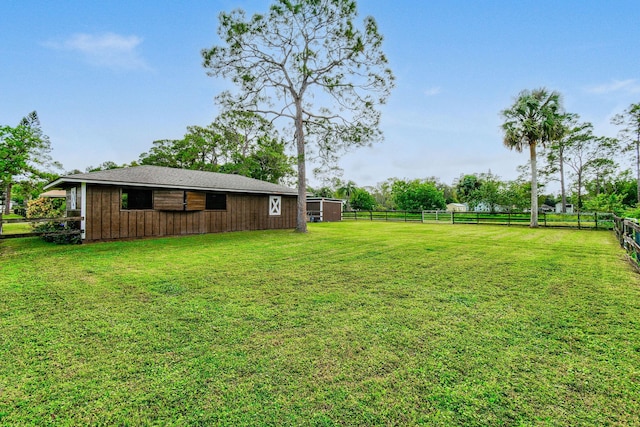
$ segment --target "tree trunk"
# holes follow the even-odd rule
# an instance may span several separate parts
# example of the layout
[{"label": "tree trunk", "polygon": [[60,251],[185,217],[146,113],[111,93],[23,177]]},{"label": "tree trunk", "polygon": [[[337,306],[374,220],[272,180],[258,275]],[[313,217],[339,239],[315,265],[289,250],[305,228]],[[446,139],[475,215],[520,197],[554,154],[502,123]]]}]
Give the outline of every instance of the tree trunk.
[{"label": "tree trunk", "polygon": [[578,212],[581,212],[582,208],[582,190],[581,192],[582,184],[582,171],[578,174],[577,185],[577,208]]},{"label": "tree trunk", "polygon": [[12,184],[11,182],[7,184],[6,191],[6,197],[4,210],[4,214],[6,215],[10,215],[11,213],[11,198],[12,188]]},{"label": "tree trunk", "polygon": [[296,232],[306,233],[307,231],[306,193],[306,171],[305,152],[304,133],[302,115],[302,107],[301,100],[296,100],[296,107],[295,132],[295,137],[297,149],[298,183],[297,219],[296,220]]},{"label": "tree trunk", "polygon": [[531,216],[530,227],[534,228],[538,226],[538,206],[537,183],[537,169],[536,146],[536,142],[529,143],[530,152],[531,174]]},{"label": "tree trunk", "polygon": [[636,188],[638,199],[638,205],[640,205],[640,132],[638,132],[638,139],[636,139],[636,184],[637,190]]},{"label": "tree trunk", "polygon": [[564,169],[564,160],[563,153],[561,150],[560,154],[559,163],[560,173],[561,195],[562,213],[566,213],[566,192],[565,188]]}]

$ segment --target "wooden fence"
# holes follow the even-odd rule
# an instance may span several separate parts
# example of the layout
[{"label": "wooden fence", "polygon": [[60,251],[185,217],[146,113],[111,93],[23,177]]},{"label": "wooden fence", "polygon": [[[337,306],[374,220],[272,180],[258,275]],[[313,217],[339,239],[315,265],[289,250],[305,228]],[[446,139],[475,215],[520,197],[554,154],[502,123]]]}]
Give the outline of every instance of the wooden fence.
[{"label": "wooden fence", "polygon": [[[612,230],[614,227],[613,214],[609,213],[576,213],[572,214],[552,213],[540,213],[538,219],[539,227],[557,227],[587,229],[597,229]],[[529,225],[531,218],[530,213],[499,213],[477,212],[454,212],[452,215],[452,223],[475,224],[521,225]]]},{"label": "wooden fence", "polygon": [[421,222],[422,220],[421,211],[344,211],[342,215],[342,220],[359,220],[382,221],[401,221],[405,222],[414,221]]},{"label": "wooden fence", "polygon": [[[516,225],[528,226],[530,222],[530,213],[524,213],[455,212],[438,211],[345,211],[342,215],[343,220],[395,221],[410,222],[443,222],[455,224],[475,224]],[[539,227],[562,227],[567,228],[612,230],[614,228],[613,215],[606,213],[581,213],[571,214],[539,213]]]},{"label": "wooden fence", "polygon": [[627,254],[628,259],[638,272],[640,272],[640,226],[636,219],[625,219],[615,216],[614,219],[614,231],[622,248],[624,248]]},{"label": "wooden fence", "polygon": [[49,222],[53,222],[62,224],[77,223],[83,220],[83,217],[73,217],[51,218],[40,218],[26,219],[22,218],[10,219],[3,219],[0,213],[0,240],[4,239],[15,238],[39,236],[71,235],[76,234],[81,234],[82,230],[78,229],[68,229],[57,231],[53,231],[40,232],[34,231],[26,233],[20,232],[15,233],[11,232],[7,233],[3,232],[3,224],[28,224]]},{"label": "wooden fence", "polygon": [[342,214],[342,220],[357,220],[382,221],[405,222],[442,222],[451,223],[451,212],[433,210],[435,211],[344,211]]}]

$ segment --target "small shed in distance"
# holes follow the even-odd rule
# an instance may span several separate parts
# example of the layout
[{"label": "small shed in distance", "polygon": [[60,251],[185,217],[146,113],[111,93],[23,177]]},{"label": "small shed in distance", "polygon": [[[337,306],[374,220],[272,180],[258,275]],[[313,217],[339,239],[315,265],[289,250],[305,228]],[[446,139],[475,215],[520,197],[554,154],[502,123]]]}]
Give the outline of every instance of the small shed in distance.
[{"label": "small shed in distance", "polygon": [[341,221],[342,217],[342,207],[343,203],[341,199],[336,199],[317,197],[307,197],[307,213],[309,221],[314,222],[330,222]]},{"label": "small shed in distance", "polygon": [[[566,213],[571,214],[575,213],[574,212],[574,208],[573,204],[566,204],[565,207]],[[557,204],[556,202],[555,211],[557,213],[562,213],[562,204],[563,203],[559,202]]]},{"label": "small shed in distance", "polygon": [[459,203],[450,203],[446,205],[446,209],[449,212],[467,212],[469,207],[465,204]]}]

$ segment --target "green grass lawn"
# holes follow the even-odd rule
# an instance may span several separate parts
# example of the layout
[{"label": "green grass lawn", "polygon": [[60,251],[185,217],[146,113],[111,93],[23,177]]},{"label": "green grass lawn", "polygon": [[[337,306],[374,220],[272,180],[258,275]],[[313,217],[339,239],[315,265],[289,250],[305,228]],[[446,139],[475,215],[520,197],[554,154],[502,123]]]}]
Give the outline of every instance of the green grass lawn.
[{"label": "green grass lawn", "polygon": [[4,234],[14,234],[29,233],[33,232],[33,228],[30,223],[17,223],[3,224],[2,230]]},{"label": "green grass lawn", "polygon": [[19,219],[24,218],[23,216],[15,214],[2,214],[2,218],[5,219]]},{"label": "green grass lawn", "polygon": [[[29,233],[33,231],[31,224],[26,222],[24,223],[17,223],[3,224],[2,230],[3,234],[14,234]],[[15,219],[19,219],[24,218],[18,215],[12,214],[7,215],[2,215],[2,219],[6,220],[10,219],[14,220]]]},{"label": "green grass lawn", "polygon": [[248,232],[57,247],[34,238],[0,241],[0,425],[426,425],[430,426],[543,425],[640,425],[640,277],[623,261],[623,254],[612,232],[494,226],[361,222],[310,224],[307,236],[287,231]]}]

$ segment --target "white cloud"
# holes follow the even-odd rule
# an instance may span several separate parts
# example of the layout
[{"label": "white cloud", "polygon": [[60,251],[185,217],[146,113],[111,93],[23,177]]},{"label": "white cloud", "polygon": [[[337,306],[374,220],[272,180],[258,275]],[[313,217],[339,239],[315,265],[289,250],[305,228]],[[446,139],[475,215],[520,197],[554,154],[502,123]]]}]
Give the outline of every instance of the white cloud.
[{"label": "white cloud", "polygon": [[434,96],[440,94],[442,91],[440,87],[433,87],[426,89],[423,93],[427,96]]},{"label": "white cloud", "polygon": [[113,33],[95,34],[86,34],[81,33],[73,35],[62,41],[49,41],[44,45],[53,49],[70,51],[79,53],[84,57],[86,61],[95,66],[117,69],[133,70],[138,69],[149,69],[149,67],[141,56],[137,49],[143,40],[135,35],[125,36]]},{"label": "white cloud", "polygon": [[615,92],[623,92],[631,94],[640,93],[640,83],[635,79],[628,79],[626,80],[613,80],[612,82],[599,85],[593,86],[586,88],[587,92],[597,94],[607,94]]}]

